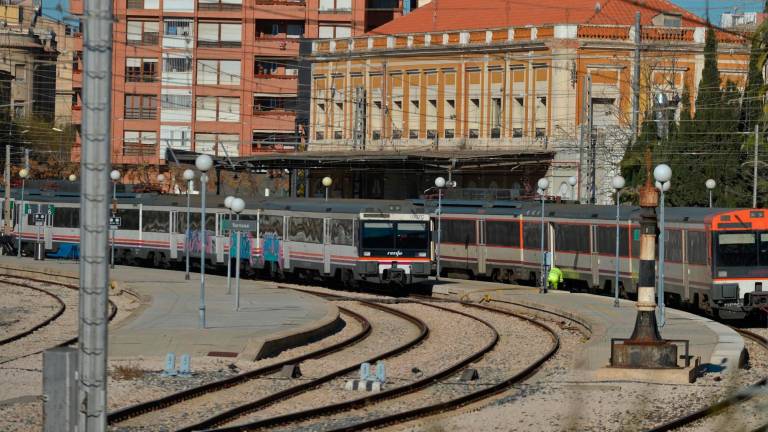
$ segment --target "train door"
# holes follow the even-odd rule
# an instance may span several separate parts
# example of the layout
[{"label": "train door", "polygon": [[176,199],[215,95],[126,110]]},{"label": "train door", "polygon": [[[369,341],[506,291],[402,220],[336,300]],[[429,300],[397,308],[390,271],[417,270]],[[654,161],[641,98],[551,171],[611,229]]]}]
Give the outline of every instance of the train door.
[{"label": "train door", "polygon": [[327,218],[323,218],[323,274],[331,274],[331,246],[330,241],[331,237],[330,232],[331,221]]},{"label": "train door", "polygon": [[224,231],[223,229],[224,225],[224,221],[227,220],[229,215],[226,213],[216,213],[215,218],[215,227],[214,234],[216,258],[216,262],[224,262],[225,259],[224,256],[226,250],[225,245],[230,244],[225,239],[223,235]]},{"label": "train door", "polygon": [[591,278],[590,287],[599,287],[600,285],[599,277],[600,259],[596,245],[597,227],[596,225],[590,225],[590,252],[591,250],[590,259],[590,268]]},{"label": "train door", "polygon": [[175,209],[170,211],[169,224],[168,234],[169,242],[169,253],[170,259],[178,259],[178,241],[176,231],[178,213]]},{"label": "train door", "polygon": [[483,219],[478,219],[477,224],[477,247],[478,269],[478,275],[486,275],[486,270],[487,251],[485,235],[486,237],[486,221]]},{"label": "train door", "polygon": [[690,293],[690,279],[689,268],[688,264],[689,262],[688,237],[688,231],[683,229],[682,233],[683,239],[682,237],[681,247],[683,255],[681,262],[682,268],[683,291],[682,300],[687,302],[691,298]]}]

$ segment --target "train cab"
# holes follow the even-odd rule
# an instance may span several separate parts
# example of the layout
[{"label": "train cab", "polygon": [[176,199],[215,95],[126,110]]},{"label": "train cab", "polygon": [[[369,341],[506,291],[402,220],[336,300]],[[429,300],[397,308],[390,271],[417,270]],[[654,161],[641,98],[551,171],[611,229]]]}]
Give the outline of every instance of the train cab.
[{"label": "train cab", "polygon": [[360,213],[360,237],[358,273],[364,280],[372,280],[382,283],[392,283],[404,285],[422,282],[428,279],[431,272],[430,235],[430,219],[428,214],[416,214]]}]

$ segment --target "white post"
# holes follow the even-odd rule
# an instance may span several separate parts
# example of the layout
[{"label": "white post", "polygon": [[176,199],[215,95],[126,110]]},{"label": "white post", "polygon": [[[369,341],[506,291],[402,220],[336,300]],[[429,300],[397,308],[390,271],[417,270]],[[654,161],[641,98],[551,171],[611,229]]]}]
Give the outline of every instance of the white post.
[{"label": "white post", "polygon": [[438,187],[438,226],[437,235],[436,258],[436,280],[439,280],[440,275],[441,271],[441,233],[442,205],[442,188]]},{"label": "white post", "polygon": [[664,327],[665,323],[665,311],[664,288],[665,252],[665,194],[664,189],[662,186],[660,197],[660,225],[659,248],[659,266],[658,299],[659,321],[659,327]]},{"label": "white post", "polygon": [[22,223],[24,215],[24,202],[25,184],[25,180],[26,179],[22,178],[21,199],[21,204],[19,207],[18,231],[17,233],[18,241],[18,245],[17,256],[21,258],[22,238]]},{"label": "white post", "polygon": [[206,202],[207,176],[206,172],[203,172],[200,177],[201,187],[201,210],[200,233],[200,268],[199,319],[200,328],[206,328],[206,316],[205,293],[205,270],[206,248]]},{"label": "white post", "polygon": [[615,270],[614,293],[614,307],[619,307],[619,292],[620,270],[620,196],[621,190],[617,188],[616,193],[616,227],[615,262]]},{"label": "white post", "polygon": [[231,260],[232,256],[231,252],[232,246],[231,235],[232,231],[231,226],[232,216],[232,212],[230,209],[228,217],[230,224],[230,229],[228,233],[228,239],[227,243],[228,247],[227,254],[227,289],[226,294],[230,295],[232,293],[231,288]]},{"label": "white post", "polygon": [[187,185],[187,191],[186,225],[185,238],[184,242],[185,250],[185,280],[190,280],[190,239],[191,235],[190,228],[190,189],[193,184],[193,180],[188,180]]},{"label": "white post", "polygon": [[[236,233],[237,238],[236,243],[236,265],[235,276],[236,282],[235,287],[236,297],[235,310],[239,312],[240,302],[240,269],[241,247],[241,235],[239,230]],[[237,218],[239,221],[239,213]]]},{"label": "white post", "polygon": [[754,156],[753,179],[753,191],[752,208],[757,208],[757,195],[758,173],[758,166],[759,144],[759,126],[757,123],[755,126],[755,135]]},{"label": "white post", "polygon": [[[111,238],[111,247],[110,268],[114,270],[115,254],[115,240],[116,230],[110,224]],[[113,181],[113,206],[112,217],[116,216],[116,181]]]}]

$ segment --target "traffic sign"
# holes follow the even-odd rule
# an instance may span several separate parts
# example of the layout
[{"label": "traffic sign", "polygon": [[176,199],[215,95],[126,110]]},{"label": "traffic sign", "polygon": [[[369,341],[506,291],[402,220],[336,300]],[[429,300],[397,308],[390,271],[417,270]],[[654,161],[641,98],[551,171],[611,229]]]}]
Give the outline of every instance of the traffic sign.
[{"label": "traffic sign", "polygon": [[120,228],[121,224],[121,217],[119,216],[111,216],[109,221],[110,229],[116,230],[116,229]]},{"label": "traffic sign", "polygon": [[35,214],[34,215],[34,221],[36,226],[41,226],[45,225],[46,217],[46,215],[41,213],[37,213]]},{"label": "traffic sign", "polygon": [[50,215],[55,215],[55,211],[56,209],[54,205],[50,204],[48,206],[47,214]]},{"label": "traffic sign", "polygon": [[32,214],[32,211],[31,206],[29,203],[25,203],[24,206],[24,214]]}]

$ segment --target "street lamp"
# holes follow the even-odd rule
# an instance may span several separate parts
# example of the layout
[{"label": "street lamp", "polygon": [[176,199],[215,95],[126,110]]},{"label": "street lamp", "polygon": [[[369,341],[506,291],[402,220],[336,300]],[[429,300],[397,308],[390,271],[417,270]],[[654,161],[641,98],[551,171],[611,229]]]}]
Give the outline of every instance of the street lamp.
[{"label": "street lamp", "polygon": [[329,195],[329,189],[333,182],[332,178],[327,176],[322,179],[322,184],[325,188],[325,199],[327,202]]},{"label": "street lamp", "polygon": [[567,181],[571,188],[571,199],[575,201],[576,200],[575,187],[577,183],[577,178],[574,176],[570,176]]},{"label": "street lamp", "polygon": [[672,170],[667,164],[660,164],[654,168],[653,175],[656,181],[656,186],[660,191],[660,217],[659,262],[658,294],[659,314],[659,326],[663,327],[665,324],[664,279],[665,261],[665,240],[666,236],[665,229],[665,192],[668,191],[671,185]]},{"label": "street lamp", "polygon": [[616,192],[616,231],[615,254],[615,270],[614,293],[614,307],[619,307],[619,284],[620,262],[620,198],[621,190],[625,185],[625,180],[622,176],[618,175],[612,179],[612,185]]},{"label": "street lamp", "polygon": [[21,178],[22,182],[21,194],[19,210],[19,219],[18,224],[19,228],[17,238],[18,236],[18,245],[17,256],[21,258],[22,230],[22,223],[24,215],[24,204],[25,182],[26,179],[29,175],[29,169],[23,167],[19,172],[19,177]]},{"label": "street lamp", "polygon": [[[238,228],[236,232],[237,238],[235,248],[236,246],[236,264],[235,277],[236,281],[235,290],[236,295],[235,304],[235,311],[239,311],[240,299],[240,271],[241,261],[240,263],[241,255],[241,234]],[[239,198],[234,198],[231,202],[231,209],[236,215],[238,222],[240,219],[240,213],[245,209],[245,203],[243,199]]]},{"label": "street lamp", "polygon": [[160,193],[162,193],[163,183],[165,182],[165,178],[166,179],[164,174],[161,173],[157,175],[156,179],[158,183],[160,186]]},{"label": "street lamp", "polygon": [[77,176],[75,174],[71,174],[68,176],[68,180],[71,182],[75,182],[77,180]]},{"label": "street lamp", "polygon": [[439,280],[441,269],[441,256],[440,252],[441,246],[441,234],[442,204],[442,190],[447,187],[456,187],[456,181],[447,180],[442,177],[437,177],[434,182],[435,186],[438,190],[438,207],[437,211],[438,221],[437,235],[436,258],[436,280]]},{"label": "street lamp", "polygon": [[236,198],[230,195],[225,198],[224,203],[225,207],[229,210],[228,214],[228,218],[230,223],[230,228],[229,239],[228,243],[229,247],[227,253],[227,289],[226,294],[231,294],[231,260],[232,256],[231,252],[232,244],[231,237],[232,205],[232,201]]},{"label": "street lamp", "polygon": [[185,280],[190,280],[190,246],[189,248],[191,234],[190,231],[190,189],[192,189],[195,174],[192,169],[186,169],[183,173],[183,178],[186,182],[187,187],[186,188],[187,205],[186,214],[186,228],[184,245],[185,249],[185,257],[186,265]]},{"label": "street lamp", "polygon": [[199,317],[199,324],[200,328],[206,328],[205,308],[205,270],[206,248],[206,201],[205,203],[208,176],[207,173],[213,165],[213,159],[208,155],[203,154],[198,156],[195,161],[195,165],[201,173],[200,177],[201,191],[200,190],[201,197],[200,244],[200,294]]},{"label": "street lamp", "polygon": [[537,183],[541,200],[541,226],[540,224],[541,232],[540,248],[541,258],[541,288],[540,292],[547,293],[546,257],[544,249],[545,235],[544,206],[545,204],[545,194],[549,184],[548,178],[540,178]]},{"label": "street lamp", "polygon": [[709,207],[711,208],[713,207],[712,194],[713,190],[716,186],[716,181],[713,179],[710,179],[706,180],[705,185],[708,190],[709,196]]},{"label": "street lamp", "polygon": [[[120,171],[116,170],[111,170],[110,177],[113,182],[113,188],[112,211],[112,217],[116,217],[117,209],[116,186],[121,177]],[[111,269],[114,269],[115,251],[115,239],[117,227],[110,224],[111,238],[111,250],[110,265]]]}]

